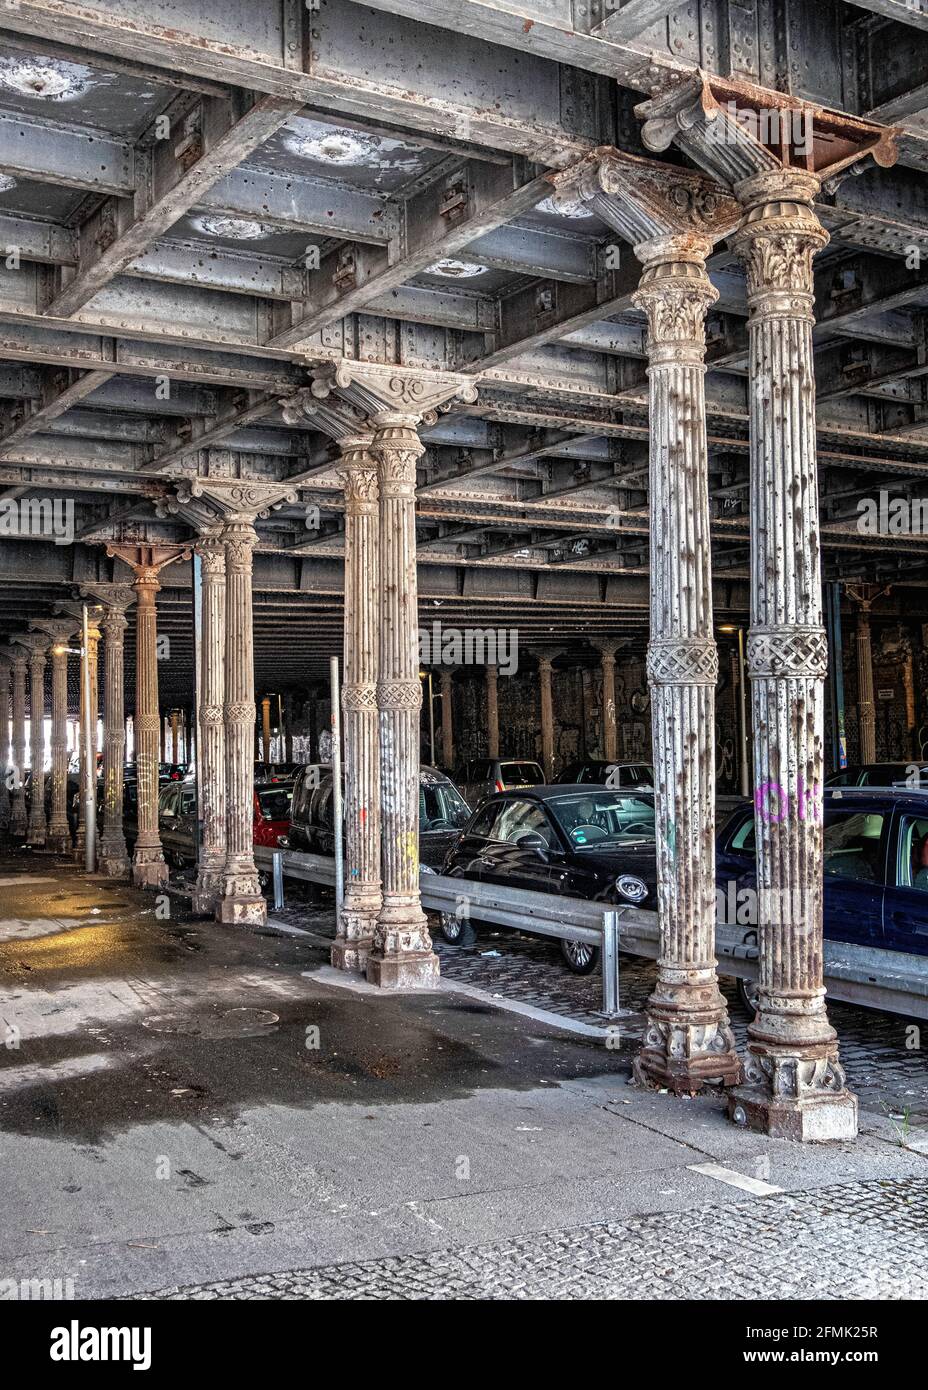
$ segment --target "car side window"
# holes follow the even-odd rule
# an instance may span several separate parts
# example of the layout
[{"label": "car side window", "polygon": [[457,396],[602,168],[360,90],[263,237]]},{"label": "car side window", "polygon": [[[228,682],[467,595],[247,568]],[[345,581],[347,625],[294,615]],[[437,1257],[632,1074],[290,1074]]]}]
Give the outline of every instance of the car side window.
[{"label": "car side window", "polygon": [[928,818],[905,815],[901,817],[895,881],[897,887],[913,888],[928,893]]},{"label": "car side window", "polygon": [[501,808],[499,803],[489,802],[481,809],[469,830],[469,834],[485,838],[493,838],[493,827]]},{"label": "car side window", "polygon": [[826,811],[823,841],[824,874],[866,882],[883,882],[883,870],[882,843],[885,819],[881,813],[837,811]]},{"label": "car side window", "polygon": [[753,855],[756,849],[756,829],[753,815],[744,821],[743,825],[737,830],[732,839],[731,850]]},{"label": "car side window", "polygon": [[516,800],[508,802],[501,813],[494,829],[494,838],[516,844],[525,834],[536,834],[541,836],[550,849],[554,841],[554,833],[544,809],[536,803]]},{"label": "car side window", "polygon": [[182,794],[181,814],[186,816],[194,813],[196,806],[196,794],[193,789],[185,789]]}]

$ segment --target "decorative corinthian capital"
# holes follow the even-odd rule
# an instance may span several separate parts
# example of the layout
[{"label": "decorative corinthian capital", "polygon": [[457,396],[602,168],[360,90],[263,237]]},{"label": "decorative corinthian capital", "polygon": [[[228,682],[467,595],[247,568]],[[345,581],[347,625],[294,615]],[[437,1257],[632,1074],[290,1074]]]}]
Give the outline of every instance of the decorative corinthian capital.
[{"label": "decorative corinthian capital", "polygon": [[634,108],[642,122],[642,139],[647,148],[658,153],[674,143],[698,165],[731,189],[756,175],[789,167],[802,168],[823,181],[833,179],[870,154],[881,167],[890,167],[898,159],[897,130],[835,112],[785,94],[743,83],[734,84],[699,71],[691,78]]},{"label": "decorative corinthian capital", "polygon": [[477,398],[476,383],[471,375],[341,359],[337,364],[328,364],[315,372],[311,391],[315,400],[328,402],[333,393],[376,427],[397,424],[415,427],[421,421],[432,421],[438,409],[449,406],[454,398],[472,404]]},{"label": "decorative corinthian capital", "polygon": [[554,204],[579,200],[589,205],[591,211],[633,245],[639,258],[646,263],[655,259],[703,260],[715,242],[729,234],[737,224],[742,210],[727,189],[700,173],[634,156],[607,146],[599,148],[565,172],[548,175],[555,188]]}]

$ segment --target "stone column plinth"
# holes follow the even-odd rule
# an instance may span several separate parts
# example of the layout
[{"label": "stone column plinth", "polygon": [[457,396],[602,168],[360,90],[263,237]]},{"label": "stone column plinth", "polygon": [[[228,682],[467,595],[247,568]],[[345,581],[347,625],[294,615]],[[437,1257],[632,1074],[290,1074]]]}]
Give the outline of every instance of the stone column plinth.
[{"label": "stone column plinth", "polygon": [[160,730],[157,657],[157,620],[156,597],[160,589],[159,573],[168,565],[182,558],[189,558],[190,551],[178,546],[112,545],[107,547],[108,554],[117,556],[132,569],[135,576],[136,614],[136,704],[134,721],[138,802],[137,818],[138,832],[133,855],[131,874],[133,886],[158,889],[166,884],[169,876],[163,853],[158,826]]},{"label": "stone column plinth", "polygon": [[197,765],[198,794],[202,821],[202,842],[199,855],[197,880],[193,896],[193,911],[203,915],[214,915],[219,902],[226,859],[226,763],[225,730],[226,562],[225,543],[217,527],[202,536],[196,546],[201,562],[201,627],[199,731]]},{"label": "stone column plinth", "polygon": [[647,663],[651,702],[658,874],[657,887],[660,942],[657,983],[648,1003],[643,1041],[634,1066],[638,1080],[691,1095],[708,1082],[734,1083],[742,1074],[725,1004],[717,982],[715,954],[715,819],[714,700],[719,661],[713,634],[707,450],[704,389],[705,313],[718,296],[704,268],[711,241],[692,235],[661,238],[636,248],[645,266],[634,302],[647,313],[650,441],[650,637]]},{"label": "stone column plinth", "polygon": [[226,642],[224,719],[226,762],[226,858],[222,874],[216,918],[228,924],[263,925],[267,918],[267,905],[261,892],[254,858],[253,835],[254,755],[255,700],[254,695],[252,587],[253,550],[257,537],[251,513],[231,517],[223,527],[226,558]]},{"label": "stone column plinth", "polygon": [[26,652],[17,646],[13,648],[11,661],[12,681],[12,723],[11,804],[10,835],[17,838],[24,838],[27,830],[27,818],[25,800],[24,777],[26,758],[25,710],[26,698],[26,675],[28,660]]},{"label": "stone column plinth", "polygon": [[789,169],[752,176],[735,188],[747,212],[732,245],[746,266],[749,304],[751,436],[751,623],[748,640],[748,665],[752,686],[759,912],[759,1006],[751,1026],[744,1086],[729,1097],[732,1118],[775,1136],[802,1139],[849,1139],[857,1130],[857,1100],[847,1089],[836,1037],[826,1015],[822,951],[822,837],[823,715],[827,646],[822,616],[816,458],[812,258],[828,240],[811,205],[820,185],[812,174]]},{"label": "stone column plinth", "polygon": [[377,690],[380,565],[378,462],[371,451],[373,432],[342,437],[339,476],[345,495],[344,626],[344,678],[342,690],[345,797],[345,896],[330,960],[336,968],[365,971],[382,902],[380,850],[380,758]]},{"label": "stone column plinth", "polygon": [[487,758],[496,759],[500,754],[498,700],[498,669],[496,665],[487,665],[485,669],[485,689],[487,733]]}]

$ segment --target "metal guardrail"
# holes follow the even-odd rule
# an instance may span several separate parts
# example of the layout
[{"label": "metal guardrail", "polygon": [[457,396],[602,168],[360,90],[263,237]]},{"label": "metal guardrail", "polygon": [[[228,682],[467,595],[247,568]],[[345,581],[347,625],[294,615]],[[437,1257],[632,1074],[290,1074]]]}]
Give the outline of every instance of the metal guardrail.
[{"label": "metal guardrail", "polygon": [[[619,1012],[619,951],[654,959],[660,954],[656,912],[629,906],[613,906],[425,872],[419,877],[423,906],[434,911],[466,914],[474,919],[553,938],[586,942],[602,950],[603,1013],[611,1017]],[[830,998],[920,1019],[928,1019],[928,957],[827,940],[824,944],[825,984]],[[335,887],[335,866],[333,858],[294,851],[255,847],[255,861],[275,874],[275,906],[283,907],[283,876]],[[757,947],[744,938],[751,933],[719,925],[716,938],[717,965],[721,974],[752,980],[757,978]]]},{"label": "metal guardrail", "polygon": [[[653,915],[634,908],[613,906],[425,872],[420,875],[420,896],[424,909],[465,917],[549,937],[585,943],[602,950],[603,1013],[611,1017],[619,1012],[619,939],[621,924],[639,915],[642,919]],[[275,907],[283,907],[282,878],[287,876],[335,887],[335,867],[333,858],[289,850],[274,850],[256,847],[254,856],[259,866],[271,869],[275,880]],[[280,879],[280,894],[276,891]]]}]

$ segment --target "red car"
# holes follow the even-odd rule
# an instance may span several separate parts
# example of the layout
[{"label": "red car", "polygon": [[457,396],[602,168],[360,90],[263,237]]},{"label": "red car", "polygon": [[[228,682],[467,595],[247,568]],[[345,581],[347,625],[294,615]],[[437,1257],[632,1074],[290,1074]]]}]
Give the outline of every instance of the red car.
[{"label": "red car", "polygon": [[254,844],[274,848],[278,847],[279,838],[287,834],[290,824],[290,811],[293,792],[293,783],[276,782],[269,784],[256,786],[253,799],[254,814],[253,825]]}]

